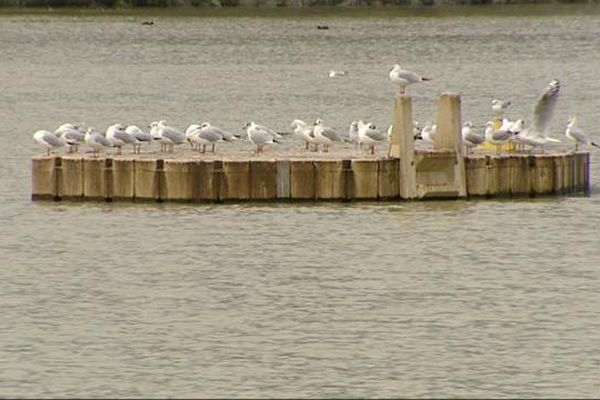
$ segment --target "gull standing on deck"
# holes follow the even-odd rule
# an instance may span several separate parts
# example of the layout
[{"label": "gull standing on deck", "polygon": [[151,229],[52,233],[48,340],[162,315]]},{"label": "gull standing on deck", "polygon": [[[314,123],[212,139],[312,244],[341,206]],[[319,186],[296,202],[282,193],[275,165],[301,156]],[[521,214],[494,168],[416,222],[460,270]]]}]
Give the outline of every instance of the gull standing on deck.
[{"label": "gull standing on deck", "polygon": [[50,156],[52,148],[56,148],[63,147],[67,144],[62,138],[51,132],[46,130],[37,130],[33,135],[33,139],[40,144],[45,147],[46,147],[47,151],[46,155]]},{"label": "gull standing on deck", "polygon": [[358,149],[359,145],[360,145],[359,128],[358,121],[352,121],[349,128],[349,137],[350,141],[354,143],[355,150]]},{"label": "gull standing on deck", "polygon": [[464,144],[467,150],[467,154],[471,153],[473,148],[485,142],[485,136],[478,134],[473,131],[474,124],[470,120],[464,123],[461,133]]},{"label": "gull standing on deck", "polygon": [[85,133],[80,130],[82,126],[74,124],[64,124],[56,128],[55,135],[63,139],[69,146],[68,153],[77,152],[78,150],[78,145],[84,142]]},{"label": "gull standing on deck", "polygon": [[257,145],[256,154],[262,153],[265,144],[278,143],[278,140],[268,131],[263,127],[252,122],[247,127],[246,131],[248,138],[248,140]]},{"label": "gull standing on deck", "polygon": [[398,64],[395,64],[389,74],[390,80],[399,86],[399,93],[404,95],[406,86],[419,82],[430,81],[430,78],[423,77],[411,71],[405,70],[401,68]]},{"label": "gull standing on deck", "polygon": [[150,133],[142,131],[138,126],[134,125],[130,125],[126,127],[125,132],[133,136],[137,141],[133,145],[134,154],[135,153],[139,154],[141,150],[141,145],[144,143],[150,143],[153,141],[153,137]]},{"label": "gull standing on deck", "polygon": [[421,130],[420,137],[424,142],[432,146],[434,145],[436,132],[437,130],[437,125],[432,123],[431,121],[426,121],[424,126]]},{"label": "gull standing on deck", "polygon": [[498,156],[501,152],[501,146],[506,143],[511,139],[512,135],[511,131],[508,129],[504,129],[494,130],[494,124],[491,120],[486,123],[485,138],[487,142],[491,144],[496,146]]},{"label": "gull standing on deck", "polygon": [[161,143],[161,151],[165,151],[174,152],[174,146],[184,143],[186,137],[184,133],[178,129],[167,125],[166,120],[162,120],[157,123],[156,128],[156,134],[158,138]]},{"label": "gull standing on deck", "polygon": [[371,151],[370,152],[371,154],[375,154],[375,145],[382,142],[387,142],[389,139],[387,133],[376,128],[375,124],[371,123],[365,123],[361,120],[358,121],[359,142],[370,146]]},{"label": "gull standing on deck", "polygon": [[132,148],[136,142],[135,137],[125,131],[125,126],[121,124],[115,124],[108,127],[106,131],[106,139],[115,147],[117,147],[117,155],[121,155],[122,145],[132,144]]},{"label": "gull standing on deck", "polygon": [[491,105],[494,116],[494,118],[501,120],[503,117],[504,113],[509,106],[511,105],[511,101],[505,101],[498,99],[494,99],[491,101]]},{"label": "gull standing on deck", "polygon": [[575,146],[573,152],[578,152],[580,144],[584,144],[589,145],[600,148],[600,145],[590,140],[583,130],[577,126],[577,117],[573,115],[569,117],[569,118],[567,127],[565,131],[565,135],[570,141],[574,142]]},{"label": "gull standing on deck", "polygon": [[344,140],[339,133],[332,128],[324,125],[322,119],[317,119],[314,124],[314,135],[316,144],[323,144],[323,151],[328,152],[330,144],[334,142],[340,142]]},{"label": "gull standing on deck", "polygon": [[314,134],[314,126],[309,126],[304,120],[294,119],[290,126],[298,137],[305,142],[305,149],[309,151],[309,145],[314,142],[315,137]]},{"label": "gull standing on deck", "polygon": [[104,148],[108,147],[112,147],[111,142],[105,137],[103,133],[96,131],[91,125],[87,130],[85,137],[85,143],[91,148],[94,155],[98,158],[99,151]]},{"label": "gull standing on deck", "polygon": [[273,138],[277,139],[281,139],[282,137],[280,134],[273,130],[263,125],[257,124],[256,122],[252,121],[247,123],[245,127],[246,129],[246,133],[248,133],[248,128],[249,130],[252,126],[252,129],[256,128],[260,128],[261,131],[269,133]]},{"label": "gull standing on deck", "polygon": [[190,132],[188,137],[191,142],[198,145],[197,149],[204,153],[206,152],[206,146],[210,144],[212,147],[211,152],[215,153],[215,146],[216,142],[225,141],[231,141],[235,140],[235,136],[221,128],[212,125],[208,122],[203,122],[198,128]]}]

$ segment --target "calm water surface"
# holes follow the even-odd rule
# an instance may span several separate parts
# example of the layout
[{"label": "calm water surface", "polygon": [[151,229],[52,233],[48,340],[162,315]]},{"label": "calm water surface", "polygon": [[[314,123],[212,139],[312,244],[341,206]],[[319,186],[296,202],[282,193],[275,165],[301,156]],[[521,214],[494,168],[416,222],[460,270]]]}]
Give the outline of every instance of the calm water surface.
[{"label": "calm water surface", "polygon": [[[561,138],[568,114],[578,113],[583,128],[600,142],[598,105],[600,54],[600,14],[594,9],[572,8],[573,12],[538,15],[515,13],[415,17],[363,11],[369,18],[327,15],[271,17],[193,17],[157,15],[153,26],[140,25],[147,16],[14,14],[0,15],[0,111],[3,167],[0,171],[0,361],[0,397],[329,397],[598,397],[600,357],[600,203],[597,153],[593,154],[592,196],[527,200],[389,203],[266,205],[185,205],[30,202],[30,157],[41,152],[30,136],[36,129],[52,129],[66,121],[81,121],[102,129],[115,122],[144,125],[161,117],[180,127],[205,119],[234,131],[253,119],[286,131],[293,118],[311,120],[322,117],[328,124],[344,128],[359,117],[388,125],[393,94],[386,73],[397,62],[435,79],[411,90],[417,120],[435,119],[436,96],[445,89],[461,92],[464,118],[483,123],[489,118],[489,99],[496,97],[513,100],[509,117],[530,119],[534,101],[552,77],[564,83],[551,134]],[[328,79],[329,69],[346,69],[350,75],[341,79]],[[327,23],[330,30],[317,30],[315,25]],[[298,146],[291,138],[281,146]]]}]

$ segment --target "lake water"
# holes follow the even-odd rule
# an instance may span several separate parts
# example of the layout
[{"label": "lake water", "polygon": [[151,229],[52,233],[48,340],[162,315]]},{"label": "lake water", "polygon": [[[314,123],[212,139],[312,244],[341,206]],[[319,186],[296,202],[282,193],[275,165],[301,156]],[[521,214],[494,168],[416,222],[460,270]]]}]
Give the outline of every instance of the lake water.
[{"label": "lake water", "polygon": [[[253,119],[285,132],[294,117],[345,128],[355,119],[371,120],[383,126],[390,122],[394,90],[386,74],[396,62],[434,79],[410,90],[417,120],[435,119],[436,97],[445,90],[460,92],[464,118],[483,123],[491,117],[489,103],[495,97],[512,100],[508,117],[530,119],[535,100],[553,77],[562,80],[561,94],[551,134],[561,140],[568,115],[577,113],[582,127],[599,142],[600,9],[588,5],[556,8],[463,8],[451,13],[401,13],[383,9],[333,12],[255,12],[245,18],[242,12],[119,14],[77,13],[0,13],[0,111],[3,167],[0,171],[0,361],[0,397],[89,397],[320,398],[345,397],[598,397],[600,357],[600,208],[598,152],[592,154],[592,195],[539,199],[418,202],[229,205],[30,202],[30,158],[43,150],[30,137],[36,129],[54,129],[63,122],[80,121],[102,129],[115,122],[143,125],[162,118],[181,128],[204,119],[234,131]],[[347,69],[347,77],[328,79],[329,69]],[[299,146],[289,138],[281,146]],[[140,24],[151,17],[155,25]]]}]

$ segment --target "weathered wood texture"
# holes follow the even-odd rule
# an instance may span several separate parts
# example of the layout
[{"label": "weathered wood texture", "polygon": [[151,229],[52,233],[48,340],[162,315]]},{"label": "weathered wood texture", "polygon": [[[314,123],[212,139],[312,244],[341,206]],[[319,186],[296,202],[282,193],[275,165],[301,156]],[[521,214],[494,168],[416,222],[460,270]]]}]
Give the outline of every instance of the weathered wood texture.
[{"label": "weathered wood texture", "polygon": [[[67,199],[180,201],[203,202],[227,201],[324,200],[344,201],[359,200],[384,200],[401,199],[401,160],[396,158],[370,159],[311,160],[300,159],[286,160],[242,160],[238,161],[113,158],[69,157],[37,157],[32,160],[32,199]],[[590,192],[590,153],[533,155],[525,154],[471,156],[464,158],[466,191],[469,196],[499,197],[518,196],[530,196]],[[457,180],[456,155],[455,151],[419,151],[415,157],[417,190],[418,198],[462,198]]]}]

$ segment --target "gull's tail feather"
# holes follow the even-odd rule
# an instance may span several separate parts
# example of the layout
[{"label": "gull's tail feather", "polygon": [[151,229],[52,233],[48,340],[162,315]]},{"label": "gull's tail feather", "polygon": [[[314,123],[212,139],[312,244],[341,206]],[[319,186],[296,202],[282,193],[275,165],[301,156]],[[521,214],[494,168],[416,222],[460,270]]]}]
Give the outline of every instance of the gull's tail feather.
[{"label": "gull's tail feather", "polygon": [[421,80],[424,81],[430,81],[433,79],[425,77],[421,77]]},{"label": "gull's tail feather", "polygon": [[600,145],[595,143],[596,142],[593,142],[589,143],[593,146],[598,147],[596,148],[600,148]]}]

